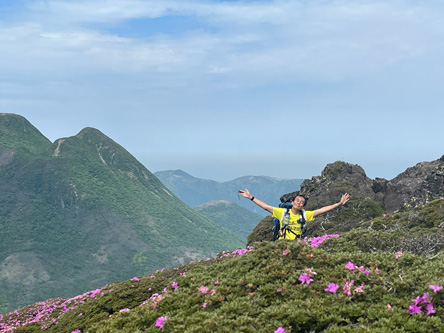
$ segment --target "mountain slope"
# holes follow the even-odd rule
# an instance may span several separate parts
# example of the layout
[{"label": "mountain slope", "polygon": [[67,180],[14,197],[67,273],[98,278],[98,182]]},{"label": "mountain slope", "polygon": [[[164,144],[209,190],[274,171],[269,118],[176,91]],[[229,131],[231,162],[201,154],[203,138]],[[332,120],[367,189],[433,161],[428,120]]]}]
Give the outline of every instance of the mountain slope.
[{"label": "mountain slope", "polygon": [[163,267],[171,267],[188,261],[209,257],[222,250],[234,249],[243,245],[241,238],[216,224],[189,207],[163,186],[159,180],[122,147],[96,129],[86,128],[75,136],[58,140],[52,144],[40,136],[35,129],[20,116],[12,115],[2,115],[0,156],[4,156],[0,166],[0,239],[8,241],[0,241],[0,311],[56,296],[69,296],[98,287],[116,280],[124,280],[136,274],[141,274]]},{"label": "mountain slope", "polygon": [[213,201],[196,206],[195,210],[207,217],[219,225],[230,230],[240,236],[246,243],[247,237],[262,218],[262,216],[251,211],[232,202],[223,200],[219,200],[217,201]]},{"label": "mountain slope", "polygon": [[[440,332],[444,326],[444,297],[442,269],[442,259],[436,256],[427,258],[400,251],[401,244],[397,244],[395,232],[360,230],[360,232],[341,235],[331,235],[299,242],[287,241],[255,243],[255,247],[221,254],[212,259],[193,263],[107,286],[71,299],[56,299],[27,307],[0,317],[0,329],[16,328],[15,333],[36,332],[129,332],[292,332],[402,332]],[[390,252],[381,251],[374,247],[385,242],[393,246]]]},{"label": "mountain slope", "polygon": [[154,173],[162,182],[168,188],[187,204],[192,207],[211,201],[218,200],[225,200],[234,202],[250,210],[263,216],[268,214],[255,205],[244,200],[240,200],[238,196],[238,190],[248,188],[256,196],[265,202],[271,205],[277,205],[282,194],[298,190],[303,179],[279,179],[263,176],[250,176],[240,177],[230,181],[224,182],[218,182],[210,180],[196,178],[181,170],[172,170],[168,171],[161,171]]}]

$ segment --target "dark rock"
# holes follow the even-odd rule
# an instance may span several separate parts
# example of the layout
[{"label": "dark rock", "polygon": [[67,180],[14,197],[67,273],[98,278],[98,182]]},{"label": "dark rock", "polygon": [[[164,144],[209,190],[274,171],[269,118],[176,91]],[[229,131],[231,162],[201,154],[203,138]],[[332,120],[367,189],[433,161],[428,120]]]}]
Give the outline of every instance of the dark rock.
[{"label": "dark rock", "polygon": [[[299,191],[284,194],[280,197],[281,203],[289,200],[299,194],[303,194],[309,198],[306,210],[313,210],[338,202],[344,193],[350,193],[350,201],[343,207],[318,216],[315,221],[310,223],[307,235],[312,236],[323,234],[327,231],[342,232],[350,230],[356,227],[363,221],[381,216],[383,212],[390,214],[417,206],[444,196],[444,154],[440,159],[430,162],[422,162],[407,169],[392,180],[387,180],[383,178],[369,179],[361,166],[339,161],[329,164],[325,167],[320,176],[314,176],[311,180],[307,179],[303,181]],[[269,240],[271,233],[272,222],[264,218],[247,238],[250,245],[252,241]]]}]

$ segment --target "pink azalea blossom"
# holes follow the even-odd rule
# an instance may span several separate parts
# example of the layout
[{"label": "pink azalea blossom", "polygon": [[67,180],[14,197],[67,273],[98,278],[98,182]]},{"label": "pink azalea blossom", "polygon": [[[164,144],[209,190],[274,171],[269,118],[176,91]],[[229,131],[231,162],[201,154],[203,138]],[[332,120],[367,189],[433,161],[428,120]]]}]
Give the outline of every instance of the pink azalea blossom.
[{"label": "pink azalea blossom", "polygon": [[414,314],[423,313],[420,306],[414,305],[416,304],[411,304],[408,309],[408,310],[411,315]]},{"label": "pink azalea blossom", "polygon": [[387,308],[391,310],[393,310],[393,307],[389,304],[387,304]]},{"label": "pink azalea blossom", "polygon": [[120,313],[124,312],[128,312],[131,310],[127,308],[123,309],[122,309],[118,312],[122,312]]},{"label": "pink azalea blossom", "polygon": [[403,253],[401,251],[398,251],[398,253],[397,251],[395,255],[396,259],[397,259],[403,256]]},{"label": "pink azalea blossom", "polygon": [[336,293],[336,292],[339,287],[339,286],[332,282],[332,283],[329,284],[327,288],[324,289],[324,290],[329,292]]},{"label": "pink azalea blossom", "polygon": [[216,285],[220,284],[219,283],[219,281],[217,280],[213,283]]},{"label": "pink azalea blossom", "polygon": [[428,303],[426,306],[427,313],[426,314],[427,316],[436,312],[434,308],[433,307],[433,303]]},{"label": "pink azalea blossom", "polygon": [[348,261],[347,260],[345,267],[346,269],[353,270],[357,269],[357,268],[352,262]]},{"label": "pink azalea blossom", "polygon": [[273,332],[275,333],[286,333],[286,330],[282,327],[280,327]]},{"label": "pink azalea blossom", "polygon": [[209,288],[205,286],[201,286],[199,289],[199,293],[203,294],[207,294],[209,292]]},{"label": "pink azalea blossom", "polygon": [[365,270],[364,273],[367,277],[371,272],[370,270]]},{"label": "pink azalea blossom", "polygon": [[357,287],[354,289],[354,293],[364,293],[364,283],[362,283],[361,286]]},{"label": "pink azalea blossom", "polygon": [[155,326],[158,327],[160,328],[158,329],[162,329],[164,325],[165,321],[169,320],[167,316],[164,317],[159,317],[156,321]]},{"label": "pink azalea blossom", "polygon": [[436,294],[439,290],[443,289],[443,286],[439,286],[438,284],[433,284],[435,285],[430,285],[429,288],[432,289]]},{"label": "pink azalea blossom", "polygon": [[282,254],[285,256],[289,254],[291,252],[288,250],[284,250]]},{"label": "pink azalea blossom", "polygon": [[201,305],[202,308],[206,308],[207,307],[207,303],[206,302]]},{"label": "pink azalea blossom", "polygon": [[136,277],[134,277],[130,280],[133,281],[140,281],[140,279]]},{"label": "pink azalea blossom", "polygon": [[314,280],[312,279],[311,279],[309,274],[305,273],[303,273],[303,275],[302,273],[298,279],[303,285],[304,283],[309,284]]},{"label": "pink azalea blossom", "polygon": [[176,290],[180,287],[178,287],[178,283],[177,282],[173,282],[172,285],[171,285],[174,290]]},{"label": "pink azalea blossom", "polygon": [[343,293],[347,295],[348,296],[352,296],[351,289],[354,282],[354,280],[349,281],[345,282],[343,289]]}]

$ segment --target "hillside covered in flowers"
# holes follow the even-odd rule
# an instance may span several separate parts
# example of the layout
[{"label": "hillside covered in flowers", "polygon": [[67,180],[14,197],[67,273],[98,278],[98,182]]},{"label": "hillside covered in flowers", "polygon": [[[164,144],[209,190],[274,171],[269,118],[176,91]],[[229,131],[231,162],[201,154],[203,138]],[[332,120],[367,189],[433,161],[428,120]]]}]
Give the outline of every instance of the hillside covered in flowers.
[{"label": "hillside covered in flowers", "polygon": [[[354,331],[397,332],[401,331],[422,332],[438,331],[444,327],[444,281],[442,251],[429,256],[402,251],[386,251],[368,242],[369,248],[362,250],[361,240],[390,241],[389,231],[360,229],[342,235],[330,234],[298,241],[258,242],[253,247],[220,253],[216,257],[200,261],[115,283],[70,299],[54,299],[32,305],[0,316],[0,332],[136,332],[343,332]],[[441,228],[435,228],[434,234],[443,234]]]}]

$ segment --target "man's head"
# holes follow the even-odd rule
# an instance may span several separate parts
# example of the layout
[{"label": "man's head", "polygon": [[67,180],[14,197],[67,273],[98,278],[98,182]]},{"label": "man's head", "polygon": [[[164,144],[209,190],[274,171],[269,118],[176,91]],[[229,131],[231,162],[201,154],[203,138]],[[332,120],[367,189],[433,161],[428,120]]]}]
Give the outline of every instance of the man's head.
[{"label": "man's head", "polygon": [[299,194],[294,198],[292,202],[293,206],[297,206],[294,208],[300,208],[300,209],[306,206],[308,199],[305,195],[301,194]]}]

